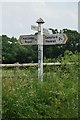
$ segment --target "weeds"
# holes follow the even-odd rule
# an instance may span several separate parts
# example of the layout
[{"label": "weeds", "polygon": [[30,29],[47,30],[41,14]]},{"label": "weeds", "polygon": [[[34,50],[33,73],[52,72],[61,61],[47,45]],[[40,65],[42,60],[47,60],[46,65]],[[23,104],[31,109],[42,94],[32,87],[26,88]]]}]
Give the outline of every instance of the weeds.
[{"label": "weeds", "polygon": [[[4,69],[3,72],[3,105],[3,117],[4,119],[8,118],[73,118],[78,117],[78,79],[77,66],[71,65],[73,66],[67,65],[69,66],[64,66],[48,67],[50,66],[44,67],[44,80],[42,84],[37,78],[37,67],[33,67],[26,69],[18,69],[14,76],[14,71],[11,69]],[[6,74],[6,78],[5,76]]]}]

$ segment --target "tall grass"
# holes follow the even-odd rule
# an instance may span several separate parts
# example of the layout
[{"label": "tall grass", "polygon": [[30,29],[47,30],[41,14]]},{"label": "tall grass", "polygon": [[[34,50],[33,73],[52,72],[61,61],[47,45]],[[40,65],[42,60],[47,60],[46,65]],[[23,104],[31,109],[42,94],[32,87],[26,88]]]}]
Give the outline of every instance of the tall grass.
[{"label": "tall grass", "polygon": [[50,67],[48,66],[44,68],[44,80],[45,81],[41,82],[37,79],[37,68],[35,67],[30,68],[26,69],[20,69],[16,71],[15,75],[14,76],[14,71],[11,69],[3,70],[3,112],[3,118],[26,118],[67,118],[78,117],[78,78],[77,67],[74,65],[65,65],[65,66],[58,67],[60,66]]},{"label": "tall grass", "polygon": [[[2,83],[3,89],[2,93],[3,93],[2,97],[3,101],[2,105],[3,107],[3,118],[4,120],[8,119],[9,120],[13,118],[17,119],[18,118],[32,118],[30,119],[37,118],[35,119],[42,118],[78,118],[78,66],[77,62],[73,57],[75,58],[76,58],[73,54],[72,56],[74,56],[71,58],[68,57],[68,63],[69,61],[69,60],[73,62],[75,64],[70,65],[64,64],[66,65],[58,66],[45,66],[44,69],[44,81],[42,82],[37,79],[37,67],[31,67],[18,69],[15,71],[12,69],[3,69],[3,74]],[[64,58],[63,62],[65,62],[66,59]],[[61,60],[62,62],[62,57]]]}]

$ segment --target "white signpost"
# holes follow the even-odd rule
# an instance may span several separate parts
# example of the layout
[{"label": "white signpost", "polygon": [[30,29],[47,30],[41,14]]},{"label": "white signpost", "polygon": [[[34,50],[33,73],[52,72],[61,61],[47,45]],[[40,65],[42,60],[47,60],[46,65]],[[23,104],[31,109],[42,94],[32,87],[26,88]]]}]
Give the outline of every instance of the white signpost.
[{"label": "white signpost", "polygon": [[41,24],[45,23],[44,22],[41,18],[37,20],[38,26],[38,79],[42,81],[43,81],[43,29],[41,25]]},{"label": "white signpost", "polygon": [[66,34],[62,33],[53,34],[49,34],[48,30],[44,28],[42,28],[41,24],[45,23],[44,22],[42,18],[40,18],[36,21],[38,24],[38,26],[31,25],[31,29],[37,31],[38,31],[38,36],[34,35],[22,35],[19,37],[19,41],[21,45],[38,45],[38,79],[42,81],[43,81],[43,45],[52,45],[61,44],[65,44],[68,38],[67,38]]},{"label": "white signpost", "polygon": [[61,44],[65,44],[67,40],[67,38],[66,34],[62,33],[59,34],[59,33],[56,34],[44,35],[43,38],[44,36],[43,41],[44,39],[43,44],[46,45],[50,45]]},{"label": "white signpost", "polygon": [[[37,31],[38,31],[39,27],[37,26],[31,25],[31,29]],[[43,34],[50,34],[48,29],[44,28],[43,29]]]},{"label": "white signpost", "polygon": [[37,31],[38,31],[38,26],[31,25],[31,29]]},{"label": "white signpost", "polygon": [[35,35],[22,35],[19,37],[19,41],[21,45],[37,45],[37,39]]}]

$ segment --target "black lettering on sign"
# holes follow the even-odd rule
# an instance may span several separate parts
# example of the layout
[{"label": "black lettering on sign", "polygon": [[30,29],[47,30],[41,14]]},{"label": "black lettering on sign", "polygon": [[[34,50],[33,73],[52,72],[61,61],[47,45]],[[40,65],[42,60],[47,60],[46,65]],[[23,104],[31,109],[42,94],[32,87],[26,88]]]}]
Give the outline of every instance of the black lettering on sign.
[{"label": "black lettering on sign", "polygon": [[59,36],[59,41],[62,40],[61,36],[60,38]]},{"label": "black lettering on sign", "polygon": [[45,39],[57,39],[57,36],[45,36]]},{"label": "black lettering on sign", "polygon": [[29,40],[29,39],[33,40],[35,38],[33,37],[26,37],[28,38],[24,37],[22,38],[25,39]]},{"label": "black lettering on sign", "polygon": [[32,41],[30,40],[25,40],[25,43],[32,43]]},{"label": "black lettering on sign", "polygon": [[56,40],[46,40],[47,43],[52,43],[56,42]]},{"label": "black lettering on sign", "polygon": [[26,40],[31,40],[35,39],[35,36],[31,35],[33,36],[29,35],[25,36],[27,35],[25,35],[21,37],[23,38],[21,39]]}]

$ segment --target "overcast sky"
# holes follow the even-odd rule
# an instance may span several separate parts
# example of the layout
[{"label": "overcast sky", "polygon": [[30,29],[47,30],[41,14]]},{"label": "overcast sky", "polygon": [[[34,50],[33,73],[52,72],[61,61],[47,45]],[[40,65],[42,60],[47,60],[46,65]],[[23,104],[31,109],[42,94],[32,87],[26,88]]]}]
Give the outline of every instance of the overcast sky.
[{"label": "overcast sky", "polygon": [[18,38],[21,34],[32,34],[36,31],[31,30],[31,25],[37,25],[36,21],[39,17],[44,18],[42,19],[46,22],[43,25],[43,27],[47,28],[60,29],[64,29],[64,28],[77,30],[78,32],[78,3],[76,2],[24,2],[17,2],[11,3],[7,2],[2,4],[2,33],[7,35],[11,37],[13,36]]}]

